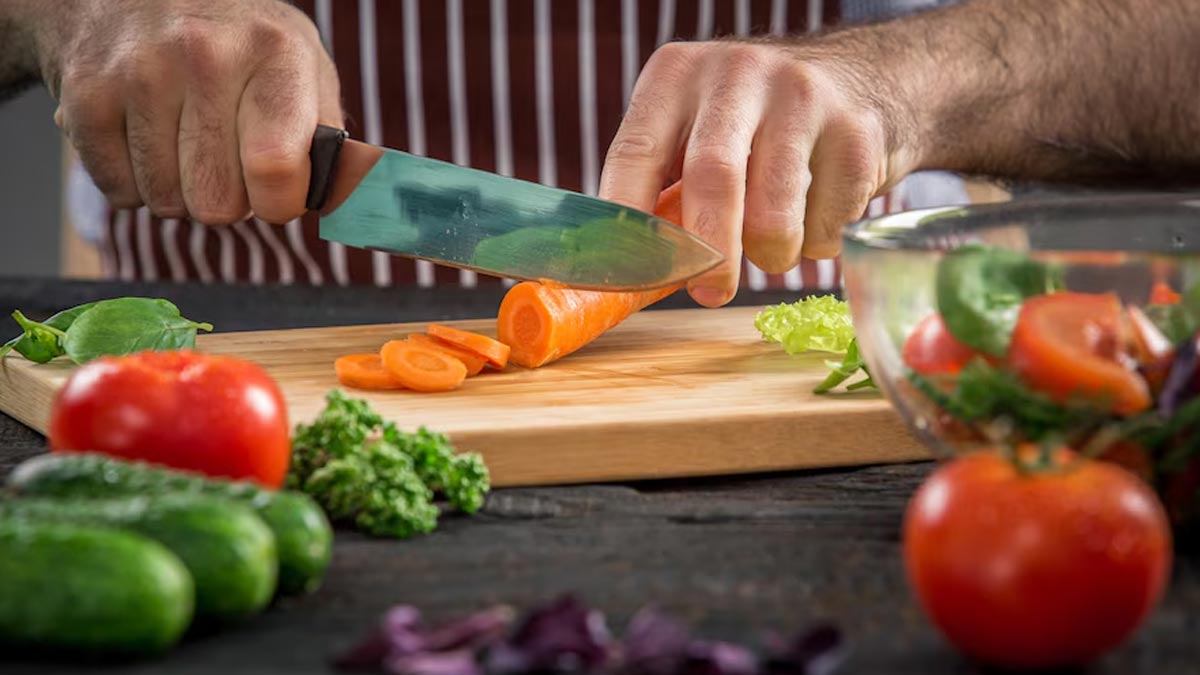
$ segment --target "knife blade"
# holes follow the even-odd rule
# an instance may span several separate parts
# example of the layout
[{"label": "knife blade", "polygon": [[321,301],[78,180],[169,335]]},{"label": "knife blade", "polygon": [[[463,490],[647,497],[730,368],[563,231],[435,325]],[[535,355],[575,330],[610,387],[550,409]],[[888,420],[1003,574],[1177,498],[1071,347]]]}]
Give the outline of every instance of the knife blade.
[{"label": "knife blade", "polygon": [[675,224],[648,213],[592,197],[350,140],[344,130],[319,126],[309,155],[313,165],[306,207],[320,213],[320,237],[325,240],[517,280],[547,281],[588,290],[621,291],[652,290],[682,283],[720,264],[725,258],[719,251]]}]

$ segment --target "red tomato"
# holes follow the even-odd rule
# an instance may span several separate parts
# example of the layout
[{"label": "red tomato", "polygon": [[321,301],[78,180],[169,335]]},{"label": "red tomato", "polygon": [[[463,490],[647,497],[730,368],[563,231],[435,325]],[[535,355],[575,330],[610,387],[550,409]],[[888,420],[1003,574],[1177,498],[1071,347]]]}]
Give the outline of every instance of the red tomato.
[{"label": "red tomato", "polygon": [[96,451],[117,457],[150,462],[222,477],[253,480],[272,489],[282,485],[290,459],[289,428],[284,400],[276,383],[258,365],[235,358],[180,351],[172,352],[146,352],[126,357],[98,359],[75,370],[54,399],[49,430],[49,443],[53,451]]},{"label": "red tomato", "polygon": [[[963,456],[936,470],[911,499],[904,521],[904,553],[907,575],[925,611],[948,639],[970,656],[993,665],[1028,668],[1075,666],[1091,661],[1127,638],[1156,604],[1168,578],[1171,560],[1171,534],[1163,508],[1149,487],[1123,469],[1105,462],[1085,461],[1068,470],[1030,475],[1019,472],[1012,462],[997,453],[983,452]],[[1057,457],[1060,467],[1072,454],[1063,450]]]},{"label": "red tomato", "polygon": [[935,312],[919,322],[905,342],[902,352],[903,362],[915,372],[924,375],[946,374],[950,375],[957,374],[976,354],[974,350],[958,341],[948,330],[940,315]]},{"label": "red tomato", "polygon": [[1026,383],[1060,401],[1081,397],[1102,402],[1118,413],[1129,414],[1145,410],[1151,403],[1148,385],[1142,377],[1122,363],[1122,307],[1116,295],[1058,292],[1028,299],[1023,304],[1013,334],[1008,355],[1009,365]]}]

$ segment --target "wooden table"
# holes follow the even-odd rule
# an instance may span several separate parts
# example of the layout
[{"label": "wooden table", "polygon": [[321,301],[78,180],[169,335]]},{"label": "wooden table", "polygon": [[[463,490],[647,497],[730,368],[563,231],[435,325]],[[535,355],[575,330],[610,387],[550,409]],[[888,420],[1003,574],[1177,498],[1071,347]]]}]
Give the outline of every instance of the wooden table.
[{"label": "wooden table", "polygon": [[[819,620],[834,620],[846,633],[853,652],[840,673],[978,673],[944,644],[922,616],[907,591],[900,562],[899,525],[906,499],[932,465],[918,464],[705,480],[496,491],[481,516],[445,520],[434,535],[403,542],[373,540],[339,532],[333,566],[322,589],[311,597],[289,600],[238,629],[186,642],[164,661],[102,670],[106,673],[261,675],[327,673],[327,659],[362,633],[390,603],[412,603],[436,619],[501,601],[522,608],[573,590],[606,612],[618,627],[638,607],[653,602],[695,623],[709,636],[748,640],[764,629],[792,630]],[[0,312],[19,308],[38,318],[55,309],[99,298],[136,294],[171,298],[190,316],[202,316],[228,330],[479,317],[495,312],[501,290],[468,292],[359,289],[263,288],[74,283],[0,278]],[[1136,638],[1089,673],[1200,673],[1200,552],[1178,554],[1169,596]],[[0,473],[41,450],[43,438],[0,414]],[[0,673],[79,672],[57,664],[0,662]],[[787,294],[745,294],[739,303],[763,304],[792,299]],[[686,298],[672,298],[664,306],[687,306]]]}]

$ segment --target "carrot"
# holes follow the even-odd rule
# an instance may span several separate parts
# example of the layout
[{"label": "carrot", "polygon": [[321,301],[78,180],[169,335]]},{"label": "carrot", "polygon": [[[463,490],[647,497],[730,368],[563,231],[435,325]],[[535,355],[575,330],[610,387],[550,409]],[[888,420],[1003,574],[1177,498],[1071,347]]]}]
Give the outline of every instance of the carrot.
[{"label": "carrot", "polygon": [[393,340],[384,344],[380,353],[383,364],[392,375],[406,387],[420,392],[436,392],[453,390],[460,386],[466,377],[467,369],[463,362],[443,351],[405,340]]},{"label": "carrot", "polygon": [[384,367],[380,354],[352,354],[339,357],[335,360],[334,367],[339,382],[345,386],[368,390],[386,390],[401,389],[405,386]]},{"label": "carrot", "polygon": [[654,208],[654,214],[677,225],[682,226],[682,182],[677,182],[672,185],[660,193]]},{"label": "carrot", "polygon": [[425,334],[411,334],[406,338],[412,342],[442,351],[462,361],[466,367],[468,377],[479,374],[487,363],[487,359],[475,353]]},{"label": "carrot", "polygon": [[563,357],[581,348],[637,311],[673,293],[675,287],[635,293],[604,292],[551,288],[532,282],[523,282],[510,289],[501,303],[498,319],[498,330],[501,341],[511,346],[511,361],[525,367],[536,368]]},{"label": "carrot", "polygon": [[428,334],[457,347],[470,351],[487,359],[488,363],[494,367],[502,369],[507,365],[510,349],[508,345],[484,335],[438,324],[430,324],[427,330]]},{"label": "carrot", "polygon": [[[500,340],[511,347],[511,361],[529,368],[536,368],[563,357],[583,347],[636,312],[674,293],[679,286],[643,292],[603,292],[576,290],[523,281],[515,286],[505,295],[498,313],[498,332]],[[677,182],[659,194],[654,213],[678,225],[682,220],[682,184]]]}]

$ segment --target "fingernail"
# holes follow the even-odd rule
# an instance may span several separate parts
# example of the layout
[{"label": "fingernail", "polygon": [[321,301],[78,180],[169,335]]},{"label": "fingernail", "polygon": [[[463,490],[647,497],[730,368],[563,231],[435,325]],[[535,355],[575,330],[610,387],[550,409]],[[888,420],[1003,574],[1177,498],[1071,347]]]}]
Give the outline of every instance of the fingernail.
[{"label": "fingernail", "polygon": [[692,290],[692,296],[699,304],[710,307],[714,307],[722,305],[727,301],[727,294],[724,290],[712,287],[698,287]]}]

